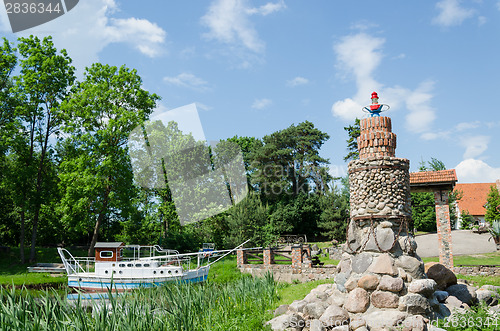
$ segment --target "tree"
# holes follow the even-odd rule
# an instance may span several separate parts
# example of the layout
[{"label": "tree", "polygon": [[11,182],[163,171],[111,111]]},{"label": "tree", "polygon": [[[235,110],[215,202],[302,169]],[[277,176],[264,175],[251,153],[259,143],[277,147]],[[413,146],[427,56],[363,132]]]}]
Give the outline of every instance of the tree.
[{"label": "tree", "polygon": [[289,194],[296,196],[301,192],[307,193],[314,190],[319,193],[326,191],[329,178],[328,172],[323,169],[329,161],[319,156],[319,149],[325,141],[329,139],[329,135],[315,128],[311,122],[305,121],[296,126],[294,125],[266,136],[262,138],[263,144],[252,155],[252,181],[258,191],[273,199],[282,194]]},{"label": "tree", "polygon": [[15,192],[10,174],[13,169],[11,160],[7,156],[14,137],[18,127],[14,110],[15,110],[14,99],[12,93],[12,73],[16,67],[17,59],[14,47],[3,37],[3,43],[0,47],[0,242],[6,245],[14,245],[18,241],[13,239],[19,235],[15,224],[16,216],[14,202]]},{"label": "tree", "polygon": [[[430,192],[418,192],[416,193],[411,193],[412,209],[412,218],[414,227],[421,231],[429,231],[427,232],[437,231],[434,195]],[[427,162],[423,161],[420,162],[419,171],[435,171],[446,170],[445,164],[441,161],[435,158],[431,158],[431,160]],[[452,222],[456,220],[455,208],[451,207],[455,202],[457,198],[457,194],[450,193],[449,199],[450,211],[450,219]]]},{"label": "tree", "polygon": [[263,204],[259,196],[254,193],[250,193],[245,199],[228,211],[228,215],[227,220],[229,231],[226,241],[233,247],[240,244],[245,241],[250,239],[251,243],[256,246],[269,245],[274,239],[272,232],[273,228],[268,226],[268,217],[267,206]]},{"label": "tree", "polygon": [[[31,209],[32,221],[32,231],[30,257],[32,263],[35,259],[35,250],[40,212],[43,205],[51,195],[46,190],[47,169],[52,153],[48,139],[58,134],[62,118],[61,104],[68,95],[68,89],[73,83],[75,79],[72,62],[64,49],[58,53],[50,37],[41,40],[37,37],[31,36],[27,38],[19,38],[20,74],[15,77],[15,84],[12,89],[16,99],[16,112],[23,124],[19,139],[24,139],[24,144],[17,143],[17,153],[21,173],[20,184],[20,197],[19,206],[21,222],[21,254],[23,254],[25,217],[27,212]],[[25,256],[21,255],[22,261]]]},{"label": "tree", "polygon": [[491,224],[495,220],[500,220],[500,194],[498,190],[495,186],[496,185],[492,185],[490,188],[490,192],[488,193],[487,200],[485,219],[485,220]]},{"label": "tree", "polygon": [[66,115],[63,130],[69,135],[67,146],[70,157],[61,163],[61,180],[65,190],[62,203],[64,207],[64,217],[76,223],[80,223],[82,228],[86,230],[93,224],[93,232],[89,250],[89,256],[93,254],[93,249],[98,237],[101,225],[106,221],[124,220],[130,215],[132,208],[131,202],[137,193],[132,181],[133,177],[127,144],[129,134],[146,120],[153,110],[159,97],[142,89],[142,80],[136,71],[123,66],[119,68],[97,63],[86,69],[84,80],[77,83],[71,92],[71,97],[63,104]]},{"label": "tree", "polygon": [[346,232],[346,228],[350,218],[349,205],[347,197],[334,191],[320,198],[320,202],[321,212],[318,227],[322,230],[321,234],[330,240],[335,239],[341,241],[345,240]]},{"label": "tree", "polygon": [[347,144],[347,148],[348,154],[344,157],[344,161],[354,160],[359,158],[359,153],[358,148],[357,139],[360,135],[360,119],[356,118],[354,124],[346,127],[344,127],[344,129],[348,134],[348,139],[346,140]]}]

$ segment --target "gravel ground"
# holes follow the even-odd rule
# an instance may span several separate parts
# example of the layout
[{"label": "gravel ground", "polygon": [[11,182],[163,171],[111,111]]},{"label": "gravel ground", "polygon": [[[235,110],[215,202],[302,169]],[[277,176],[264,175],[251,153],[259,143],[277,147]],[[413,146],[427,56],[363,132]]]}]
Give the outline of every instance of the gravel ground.
[{"label": "gravel ground", "polygon": [[[453,255],[467,255],[483,253],[490,253],[496,251],[496,246],[493,239],[489,240],[490,236],[491,237],[489,233],[478,234],[468,230],[452,230],[452,251]],[[433,257],[439,255],[437,234],[428,234],[416,236],[417,246],[417,254],[421,257]]]}]

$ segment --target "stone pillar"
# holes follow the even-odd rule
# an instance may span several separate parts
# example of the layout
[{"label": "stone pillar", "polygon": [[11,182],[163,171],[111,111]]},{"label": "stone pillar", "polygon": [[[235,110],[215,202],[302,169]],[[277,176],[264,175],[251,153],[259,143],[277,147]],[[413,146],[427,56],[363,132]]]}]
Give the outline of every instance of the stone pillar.
[{"label": "stone pillar", "polygon": [[435,206],[437,225],[437,231],[439,243],[439,259],[440,263],[453,270],[452,240],[451,231],[451,226],[449,206],[449,195],[447,191],[435,191],[434,194]]},{"label": "stone pillar", "polygon": [[248,264],[246,252],[242,249],[238,249],[237,252],[237,265],[240,266],[246,264]]},{"label": "stone pillar", "polygon": [[297,274],[298,272],[299,274],[302,267],[302,245],[298,246],[292,246],[291,250],[292,250],[291,254],[292,258],[292,273]]},{"label": "stone pillar", "polygon": [[274,260],[274,254],[271,249],[272,248],[264,248],[263,251],[263,264],[266,265],[270,265],[275,263]]}]

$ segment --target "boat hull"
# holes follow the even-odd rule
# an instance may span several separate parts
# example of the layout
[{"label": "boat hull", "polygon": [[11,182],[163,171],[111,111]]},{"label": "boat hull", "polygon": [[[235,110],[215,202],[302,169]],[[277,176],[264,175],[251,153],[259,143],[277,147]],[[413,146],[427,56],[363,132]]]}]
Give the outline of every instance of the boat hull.
[{"label": "boat hull", "polygon": [[68,286],[74,288],[91,292],[118,291],[118,292],[140,288],[147,288],[160,286],[167,283],[196,283],[205,281],[208,276],[209,268],[203,268],[198,270],[190,270],[180,276],[158,277],[152,278],[130,277],[115,277],[113,278],[100,276],[90,273],[79,273],[68,275]]}]

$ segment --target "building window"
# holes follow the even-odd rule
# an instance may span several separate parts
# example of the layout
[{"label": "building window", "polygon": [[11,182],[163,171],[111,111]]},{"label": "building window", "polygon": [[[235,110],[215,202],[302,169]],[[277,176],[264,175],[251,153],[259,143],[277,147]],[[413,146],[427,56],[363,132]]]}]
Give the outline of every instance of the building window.
[{"label": "building window", "polygon": [[113,251],[101,251],[100,254],[100,258],[104,258],[108,259],[113,257]]}]

